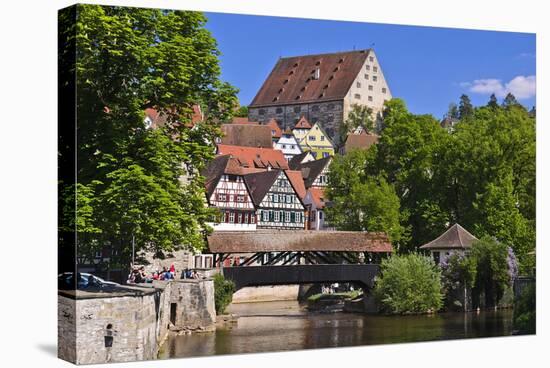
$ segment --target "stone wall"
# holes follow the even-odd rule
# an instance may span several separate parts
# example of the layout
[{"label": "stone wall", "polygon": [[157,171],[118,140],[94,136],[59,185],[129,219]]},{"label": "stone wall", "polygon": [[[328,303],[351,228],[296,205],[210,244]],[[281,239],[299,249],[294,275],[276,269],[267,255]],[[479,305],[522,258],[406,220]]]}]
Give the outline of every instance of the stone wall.
[{"label": "stone wall", "polygon": [[281,129],[285,130],[287,127],[292,129],[301,116],[305,116],[312,125],[318,121],[322,127],[333,141],[337,141],[338,133],[343,120],[344,109],[343,100],[332,101],[284,105],[280,106],[258,107],[249,107],[249,113],[248,117],[250,121],[257,121],[261,123],[266,123],[273,118],[279,123]]},{"label": "stone wall", "polygon": [[78,291],[75,298],[74,292],[60,292],[58,299],[58,354],[60,358],[77,364],[87,364],[134,361],[155,359],[160,346],[167,336],[169,330],[213,330],[216,318],[214,303],[214,288],[212,280],[175,280],[167,282],[159,282],[151,287],[128,287],[115,292],[89,293]]},{"label": "stone wall", "polygon": [[273,286],[267,286],[247,287],[240,289],[233,294],[232,302],[235,303],[261,302],[274,301],[298,300],[299,285],[275,285]]}]

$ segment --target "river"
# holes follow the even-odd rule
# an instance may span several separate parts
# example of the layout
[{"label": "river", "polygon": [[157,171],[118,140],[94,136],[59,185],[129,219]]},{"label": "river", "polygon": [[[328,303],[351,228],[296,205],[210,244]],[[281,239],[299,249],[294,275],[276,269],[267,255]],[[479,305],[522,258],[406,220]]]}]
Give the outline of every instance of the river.
[{"label": "river", "polygon": [[239,317],[235,323],[217,328],[216,332],[186,335],[170,336],[161,349],[159,358],[178,358],[183,357],[265,352],[381,344],[499,336],[510,336],[512,329],[512,310],[484,311],[477,313],[442,313],[434,315],[402,316],[387,316],[350,313],[310,313],[296,301],[277,302],[247,303],[230,305],[227,311]]}]

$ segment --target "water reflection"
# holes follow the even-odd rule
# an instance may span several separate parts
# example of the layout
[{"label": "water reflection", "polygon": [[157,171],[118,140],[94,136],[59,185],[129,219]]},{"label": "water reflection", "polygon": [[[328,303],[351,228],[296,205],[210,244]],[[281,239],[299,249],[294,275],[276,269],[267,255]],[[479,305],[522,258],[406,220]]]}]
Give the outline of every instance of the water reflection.
[{"label": "water reflection", "polygon": [[381,344],[496,336],[507,336],[511,334],[512,310],[496,311],[487,311],[479,313],[447,313],[428,316],[377,316],[347,313],[321,314],[308,312],[296,302],[283,302],[249,303],[231,305],[228,311],[239,316],[237,323],[211,333],[176,336],[171,336],[161,350],[160,358],[199,356],[293,350],[318,348]]}]

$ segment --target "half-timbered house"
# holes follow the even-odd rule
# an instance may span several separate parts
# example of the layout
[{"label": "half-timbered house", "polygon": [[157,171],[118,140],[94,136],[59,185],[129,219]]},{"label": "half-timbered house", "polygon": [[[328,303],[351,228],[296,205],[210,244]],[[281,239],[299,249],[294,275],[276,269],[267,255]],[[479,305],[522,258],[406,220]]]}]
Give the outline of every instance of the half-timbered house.
[{"label": "half-timbered house", "polygon": [[321,159],[303,163],[295,168],[301,170],[303,179],[304,179],[305,187],[308,189],[312,187],[321,188],[325,188],[328,184],[328,178],[329,168],[332,158],[330,157],[326,157]]},{"label": "half-timbered house", "polygon": [[256,216],[255,207],[244,181],[243,175],[252,172],[261,171],[261,169],[247,168],[242,167],[237,160],[230,155],[218,156],[210,163],[205,171],[208,204],[219,209],[219,217],[211,224],[215,231],[242,230],[256,230]]},{"label": "half-timbered house", "polygon": [[306,209],[301,196],[299,193],[300,189],[296,188],[289,176],[284,170],[272,170],[263,172],[244,175],[244,179],[257,210],[257,229],[305,229],[306,223]]}]

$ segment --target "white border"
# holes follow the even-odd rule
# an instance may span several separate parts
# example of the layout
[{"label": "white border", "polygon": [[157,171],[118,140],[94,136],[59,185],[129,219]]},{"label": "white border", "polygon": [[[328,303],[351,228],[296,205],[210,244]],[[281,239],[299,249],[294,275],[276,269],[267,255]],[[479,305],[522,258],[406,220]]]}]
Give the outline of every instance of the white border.
[{"label": "white border", "polygon": [[[2,351],[0,358],[3,367],[22,366],[58,367],[68,365],[55,357],[56,331],[56,113],[56,41],[57,10],[73,2],[57,0],[20,1],[3,2],[1,73],[2,111],[0,141],[0,238],[4,287],[0,304]],[[548,285],[546,267],[548,259],[544,246],[549,244],[547,216],[542,210],[549,208],[547,164],[548,152],[548,112],[542,104],[549,82],[543,66],[548,58],[548,11],[541,0],[497,1],[463,0],[459,1],[393,0],[375,2],[343,0],[330,2],[285,0],[255,2],[212,0],[178,1],[160,0],[154,1],[89,1],[93,3],[187,9],[247,14],[257,14],[401,24],[531,32],[537,32],[538,184],[538,335],[534,337],[517,337],[406,344],[262,354],[224,356],[127,364],[131,367],[221,367],[275,367],[306,366],[331,367],[347,365],[362,366],[474,367],[483,366],[505,367],[542,366],[548,349],[549,321],[544,309],[548,309],[548,293],[541,292]]]}]

